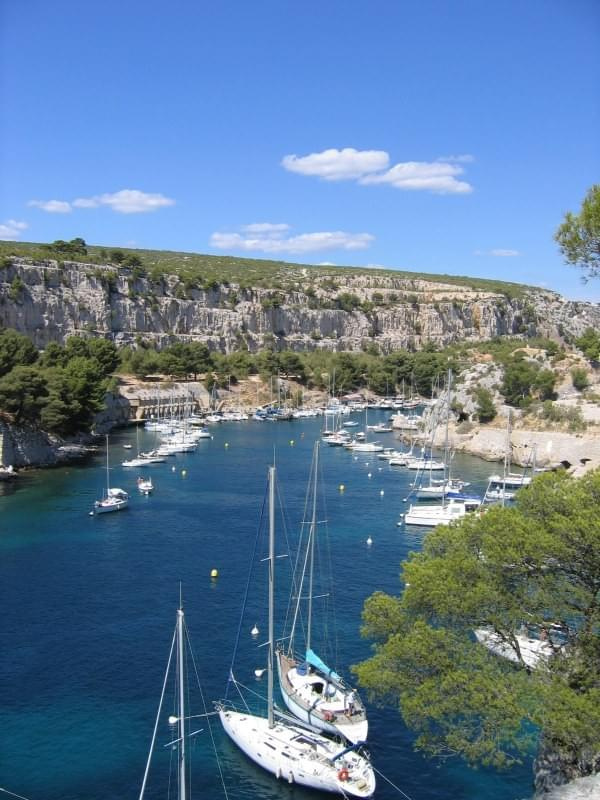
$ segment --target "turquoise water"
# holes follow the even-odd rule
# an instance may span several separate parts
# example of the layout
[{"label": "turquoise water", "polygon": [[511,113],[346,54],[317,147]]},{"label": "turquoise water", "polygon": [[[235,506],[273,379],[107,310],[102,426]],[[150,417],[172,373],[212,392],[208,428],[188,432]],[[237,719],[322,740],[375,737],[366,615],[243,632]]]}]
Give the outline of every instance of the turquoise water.
[{"label": "turquoise water", "polygon": [[[132,492],[128,510],[95,518],[87,515],[105,482],[102,451],[83,465],[29,473],[13,487],[0,486],[0,645],[0,786],[35,800],[101,800],[138,797],[175,620],[180,580],[183,584],[186,618],[207,705],[223,696],[269,467],[275,453],[279,480],[292,533],[302,511],[312,449],[321,421],[308,419],[284,423],[227,423],[213,428],[214,439],[199,442],[198,450],[149,469],[157,489],[151,497],[138,496],[134,483],[139,472],[116,466],[129,454],[122,443],[135,443],[135,432],[122,430],[111,437],[111,484]],[[352,664],[369,655],[369,644],[359,637],[362,602],[376,589],[399,592],[399,564],[409,551],[420,548],[424,533],[396,527],[411,476],[367,455],[355,457],[341,448],[321,448],[335,587],[339,664]],[[369,745],[374,765],[414,800],[509,800],[531,796],[531,763],[507,774],[470,770],[459,761],[437,762],[413,753],[411,735],[394,709],[370,707]],[[214,724],[213,731],[230,798],[282,798],[306,800],[320,796],[277,781],[246,759]],[[193,797],[223,797],[207,731],[192,740]],[[251,600],[256,618],[243,629],[235,676],[258,691],[266,689],[252,674],[267,656],[248,633],[254,622],[266,632],[266,609]],[[159,730],[157,761],[152,771],[147,798],[167,797],[168,731]],[[452,469],[482,490],[492,465],[457,455]],[[380,778],[375,796],[381,800],[400,796]],[[143,433],[142,446],[150,445],[153,437]],[[219,569],[218,580],[210,580],[211,568]],[[395,439],[389,433],[380,440],[391,445]]]}]

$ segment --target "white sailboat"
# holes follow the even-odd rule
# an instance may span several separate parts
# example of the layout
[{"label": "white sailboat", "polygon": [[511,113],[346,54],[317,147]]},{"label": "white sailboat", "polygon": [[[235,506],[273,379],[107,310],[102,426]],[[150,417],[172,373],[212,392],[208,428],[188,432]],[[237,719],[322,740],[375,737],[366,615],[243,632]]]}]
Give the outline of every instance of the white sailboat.
[{"label": "white sailboat", "polygon": [[[280,686],[284,702],[290,711],[304,722],[332,735],[341,735],[354,744],[367,741],[368,725],[365,707],[356,691],[350,686],[313,651],[312,641],[315,543],[317,528],[317,490],[319,446],[317,441],[314,449],[313,462],[308,490],[311,496],[312,512],[308,533],[306,550],[296,593],[296,602],[287,650],[277,649],[277,662]],[[301,602],[304,597],[303,589],[308,582],[306,637],[304,652],[299,659],[294,653],[296,631],[299,623]]]},{"label": "white sailboat", "polygon": [[247,710],[239,711],[222,702],[217,707],[224,730],[240,749],[254,762],[278,778],[310,788],[339,794],[344,797],[361,798],[371,797],[375,789],[375,775],[368,759],[356,751],[355,746],[344,747],[319,733],[315,728],[306,727],[274,709],[273,693],[274,629],[275,518],[275,467],[269,467],[269,620],[267,717],[254,714]]},{"label": "white sailboat", "polygon": [[129,497],[127,492],[119,488],[110,488],[109,467],[108,433],[106,436],[106,492],[104,496],[101,500],[96,501],[90,515],[96,515],[115,511],[119,511],[127,507]]},{"label": "white sailboat", "polygon": [[484,497],[484,503],[491,503],[500,502],[503,506],[506,501],[514,500],[517,491],[530,485],[532,477],[524,473],[515,473],[510,471],[512,450],[511,439],[511,415],[509,411],[507,422],[507,436],[504,460],[503,475],[496,474],[489,476],[487,488]]},{"label": "white sailboat", "polygon": [[377,442],[370,442],[367,440],[367,436],[369,428],[367,419],[368,409],[368,405],[365,409],[365,432],[363,441],[358,441],[358,436],[357,434],[356,439],[349,443],[346,447],[354,452],[365,453],[378,453],[383,451],[384,447]]}]

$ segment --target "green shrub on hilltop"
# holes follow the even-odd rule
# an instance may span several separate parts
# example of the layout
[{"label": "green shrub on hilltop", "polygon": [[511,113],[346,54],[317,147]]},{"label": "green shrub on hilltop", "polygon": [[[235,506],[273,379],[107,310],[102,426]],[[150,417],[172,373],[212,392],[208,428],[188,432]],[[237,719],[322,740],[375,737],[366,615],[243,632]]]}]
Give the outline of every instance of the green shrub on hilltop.
[{"label": "green shrub on hilltop", "polygon": [[600,360],[600,333],[593,328],[587,328],[583,334],[575,340],[575,345],[584,353],[585,357],[591,360]]},{"label": "green shrub on hilltop", "polygon": [[505,367],[501,390],[508,404],[515,407],[527,408],[536,397],[541,400],[554,399],[555,395],[554,389],[557,375],[551,370],[542,368],[539,363],[525,358],[523,352],[517,352]]},{"label": "green shrub on hilltop", "polygon": [[476,412],[479,422],[484,423],[492,421],[496,416],[496,410],[491,391],[484,387],[478,386],[475,391]]},{"label": "green shrub on hilltop", "polygon": [[571,377],[573,385],[576,390],[581,392],[588,388],[589,384],[589,376],[588,372],[584,369],[580,367],[574,367],[571,371]]},{"label": "green shrub on hilltop", "polygon": [[[500,294],[509,299],[518,299],[524,296],[528,287],[520,284],[463,276],[421,273],[391,270],[351,267],[337,267],[294,264],[288,262],[180,252],[101,247],[89,245],[81,237],[67,242],[58,241],[50,245],[21,242],[0,242],[0,256],[17,256],[40,261],[58,257],[106,265],[107,261],[124,265],[129,255],[138,258],[150,276],[174,275],[195,280],[209,288],[217,288],[228,283],[235,283],[245,287],[276,288],[277,283],[285,291],[317,287],[331,293],[336,292],[345,281],[368,273],[369,279],[386,278],[397,281],[418,280],[441,282],[451,285]],[[397,302],[398,294],[394,292],[387,296],[390,303]]]}]

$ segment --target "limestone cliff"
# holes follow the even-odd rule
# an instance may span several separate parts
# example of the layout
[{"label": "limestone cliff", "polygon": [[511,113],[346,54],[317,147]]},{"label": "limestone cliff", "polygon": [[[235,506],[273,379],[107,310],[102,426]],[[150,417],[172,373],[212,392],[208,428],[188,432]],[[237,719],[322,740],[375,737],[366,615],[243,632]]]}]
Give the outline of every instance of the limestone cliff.
[{"label": "limestone cliff", "polygon": [[[280,349],[309,350],[319,348],[331,350],[360,350],[374,343],[383,354],[398,348],[418,349],[428,340],[441,346],[461,340],[483,340],[498,336],[522,333],[555,337],[580,334],[586,327],[600,326],[600,305],[566,301],[553,292],[531,289],[512,299],[501,294],[442,282],[403,278],[393,275],[344,274],[342,279],[306,277],[306,290],[292,289],[243,288],[234,284],[214,284],[212,289],[187,288],[176,275],[164,275],[157,282],[124,268],[55,261],[34,262],[18,257],[0,267],[0,324],[31,336],[39,348],[51,341],[62,342],[72,334],[96,335],[113,339],[117,344],[131,344],[140,336],[161,346],[177,340],[206,342],[210,349],[227,352],[246,346],[253,352],[270,342]],[[353,295],[354,307],[348,310],[339,309],[341,292]]]}]

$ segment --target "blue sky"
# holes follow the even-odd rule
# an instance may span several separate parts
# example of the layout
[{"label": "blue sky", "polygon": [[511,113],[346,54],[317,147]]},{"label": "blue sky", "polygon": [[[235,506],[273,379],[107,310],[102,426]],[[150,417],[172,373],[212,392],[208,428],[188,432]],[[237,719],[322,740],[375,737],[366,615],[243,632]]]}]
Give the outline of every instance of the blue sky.
[{"label": "blue sky", "polygon": [[282,259],[299,262],[382,267],[498,278],[546,286],[570,297],[600,301],[600,279],[582,284],[580,271],[564,265],[552,237],[566,210],[577,210],[588,188],[600,180],[600,8],[597,0],[419,0],[262,1],[148,0],[0,0],[0,65],[2,104],[0,131],[0,237],[34,242],[81,236],[91,243]]}]

